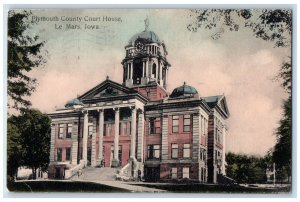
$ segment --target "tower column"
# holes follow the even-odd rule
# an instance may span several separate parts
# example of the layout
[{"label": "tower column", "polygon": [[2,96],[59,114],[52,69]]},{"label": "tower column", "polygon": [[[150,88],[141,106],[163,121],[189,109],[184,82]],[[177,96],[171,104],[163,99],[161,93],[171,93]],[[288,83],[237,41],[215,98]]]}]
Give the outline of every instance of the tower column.
[{"label": "tower column", "polygon": [[148,83],[149,79],[148,81],[149,77],[149,60],[147,57],[146,63],[146,67],[145,65],[146,71],[146,76],[145,76],[147,80]]},{"label": "tower column", "polygon": [[159,71],[159,82],[162,87],[163,85],[162,71],[163,67],[160,61],[159,62],[159,68],[160,66]]},{"label": "tower column", "polygon": [[131,72],[130,78],[132,81],[133,77],[133,62],[130,62],[130,67],[131,69],[130,74]]},{"label": "tower column", "polygon": [[127,63],[127,80],[130,79],[130,63]]},{"label": "tower column", "polygon": [[145,61],[143,61],[142,75],[142,77],[145,77]]},{"label": "tower column", "polygon": [[119,159],[118,155],[119,147],[119,108],[115,108],[115,126],[114,143],[114,157],[112,163],[112,167],[119,167]]}]

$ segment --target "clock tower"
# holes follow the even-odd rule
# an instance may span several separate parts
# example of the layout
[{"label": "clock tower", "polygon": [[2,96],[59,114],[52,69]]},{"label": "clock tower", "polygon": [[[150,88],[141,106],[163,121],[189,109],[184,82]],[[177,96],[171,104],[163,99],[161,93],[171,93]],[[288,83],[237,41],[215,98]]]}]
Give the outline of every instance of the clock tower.
[{"label": "clock tower", "polygon": [[[122,62],[123,68],[123,84],[127,87],[137,89],[144,95],[149,98],[150,88],[146,88],[152,86],[158,86],[162,92],[163,90],[165,95],[166,94],[168,75],[168,70],[170,66],[166,58],[167,54],[166,46],[165,45],[154,32],[149,30],[149,22],[148,17],[145,21],[145,30],[140,33],[134,35],[129,41],[125,48],[126,53],[125,57]],[[160,97],[164,97],[167,95],[154,98],[159,99]]]}]

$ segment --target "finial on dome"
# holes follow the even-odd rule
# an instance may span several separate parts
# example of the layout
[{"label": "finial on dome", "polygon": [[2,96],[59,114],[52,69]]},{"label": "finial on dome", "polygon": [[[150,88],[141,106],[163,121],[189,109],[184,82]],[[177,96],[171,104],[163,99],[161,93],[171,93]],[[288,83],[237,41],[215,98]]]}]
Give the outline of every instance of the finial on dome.
[{"label": "finial on dome", "polygon": [[106,76],[106,80],[109,80],[109,76]]},{"label": "finial on dome", "polygon": [[186,82],[184,80],[184,85],[186,85]]},{"label": "finial on dome", "polygon": [[149,25],[149,20],[147,15],[147,18],[144,20],[145,24],[145,31],[148,31]]}]

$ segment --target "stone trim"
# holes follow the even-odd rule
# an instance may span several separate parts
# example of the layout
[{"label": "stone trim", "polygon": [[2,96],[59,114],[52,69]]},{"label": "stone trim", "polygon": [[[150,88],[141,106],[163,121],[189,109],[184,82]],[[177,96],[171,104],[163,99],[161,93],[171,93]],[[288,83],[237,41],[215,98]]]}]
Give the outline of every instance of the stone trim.
[{"label": "stone trim", "polygon": [[54,158],[55,152],[55,144],[56,130],[56,126],[57,125],[53,124],[51,126],[51,132],[50,147],[50,155],[49,160],[50,158],[50,163],[56,162],[55,161],[55,156]]},{"label": "stone trim", "polygon": [[164,160],[168,160],[168,118],[170,118],[166,115],[163,115],[162,120],[162,137],[161,154],[161,159]]}]

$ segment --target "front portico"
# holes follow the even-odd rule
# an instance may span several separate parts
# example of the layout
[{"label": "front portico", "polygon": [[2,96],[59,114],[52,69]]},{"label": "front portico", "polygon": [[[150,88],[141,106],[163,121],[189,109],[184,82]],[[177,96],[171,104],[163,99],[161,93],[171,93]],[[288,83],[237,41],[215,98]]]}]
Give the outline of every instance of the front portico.
[{"label": "front portico", "polygon": [[[107,79],[107,80],[83,95],[77,98],[82,104],[81,106],[68,106],[64,109],[58,110],[50,115],[53,127],[51,135],[51,145],[53,145],[51,153],[54,154],[50,163],[56,164],[58,159],[57,155],[60,139],[58,139],[59,128],[63,119],[66,126],[72,124],[72,133],[77,136],[70,139],[70,145],[72,156],[70,164],[74,166],[81,164],[85,167],[89,165],[93,167],[99,166],[108,167],[123,167],[133,161],[137,161],[142,163],[143,159],[144,113],[144,104],[147,99],[139,94],[135,91]],[[62,163],[68,164],[66,161]]]}]

